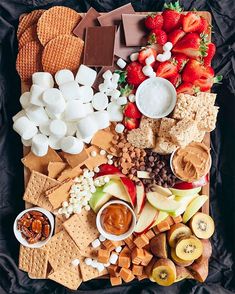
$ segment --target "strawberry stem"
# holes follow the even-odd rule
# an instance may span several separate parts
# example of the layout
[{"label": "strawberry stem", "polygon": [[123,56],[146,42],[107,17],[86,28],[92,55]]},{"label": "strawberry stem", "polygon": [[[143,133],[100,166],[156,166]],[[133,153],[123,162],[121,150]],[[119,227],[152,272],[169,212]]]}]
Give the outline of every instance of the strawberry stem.
[{"label": "strawberry stem", "polygon": [[121,84],[126,82],[127,72],[126,71],[116,70],[114,72],[120,75],[118,82],[118,84]]},{"label": "strawberry stem", "polygon": [[172,10],[179,12],[181,12],[183,10],[181,6],[180,5],[179,1],[174,2],[176,3],[172,3],[172,2],[168,4],[165,3],[164,6],[165,9]]},{"label": "strawberry stem", "polygon": [[215,76],[213,79],[213,83],[222,84],[221,82],[223,78],[223,76],[221,75],[217,75],[219,76]]}]

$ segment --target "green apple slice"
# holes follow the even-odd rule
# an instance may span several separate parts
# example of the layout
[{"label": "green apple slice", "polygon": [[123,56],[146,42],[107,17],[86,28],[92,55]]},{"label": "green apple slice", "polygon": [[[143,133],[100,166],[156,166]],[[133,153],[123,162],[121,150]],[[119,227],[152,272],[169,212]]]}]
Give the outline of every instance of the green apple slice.
[{"label": "green apple slice", "polygon": [[153,185],[153,189],[154,189],[153,191],[163,195],[164,196],[168,197],[172,195],[172,193],[169,188],[165,188],[161,186],[157,185]]},{"label": "green apple slice", "polygon": [[123,200],[127,202],[130,202],[130,200],[129,196],[126,191],[121,181],[116,179],[112,179],[103,187],[103,191],[119,199]]},{"label": "green apple slice", "polygon": [[186,223],[187,223],[190,218],[201,208],[208,199],[208,196],[206,195],[200,195],[191,201],[187,207],[183,215],[183,222]]},{"label": "green apple slice", "polygon": [[175,201],[177,201],[181,204],[180,208],[175,211],[171,213],[170,212],[171,216],[176,217],[184,213],[188,205],[192,200],[198,196],[200,195],[196,194],[194,195],[193,195],[186,197],[181,197],[177,196],[175,197]]},{"label": "green apple slice", "polygon": [[182,190],[173,188],[169,188],[169,189],[172,193],[173,194],[176,196],[184,197],[188,197],[199,193],[201,191],[201,187],[197,187],[197,188]]},{"label": "green apple slice", "polygon": [[159,211],[159,213],[156,220],[155,221],[152,227],[153,227],[157,225],[166,219],[169,215],[170,214],[164,211]]},{"label": "green apple slice", "polygon": [[97,187],[96,190],[96,192],[92,194],[92,196],[89,202],[89,204],[93,210],[93,211],[97,213],[102,206],[107,202],[108,202],[112,195],[105,192],[104,192],[102,187]]},{"label": "green apple slice", "polygon": [[169,212],[173,212],[180,208],[180,203],[174,200],[160,194],[161,193],[153,192],[148,192],[147,194],[147,198],[151,205],[158,209],[159,210]]}]

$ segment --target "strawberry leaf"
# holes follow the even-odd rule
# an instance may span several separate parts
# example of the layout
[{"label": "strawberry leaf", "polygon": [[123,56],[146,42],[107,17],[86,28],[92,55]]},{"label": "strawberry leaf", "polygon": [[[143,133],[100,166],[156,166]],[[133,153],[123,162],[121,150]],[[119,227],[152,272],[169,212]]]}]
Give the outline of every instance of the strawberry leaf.
[{"label": "strawberry leaf", "polygon": [[181,6],[180,5],[179,1],[174,2],[176,3],[172,3],[172,2],[168,4],[165,3],[164,6],[164,8],[170,10],[174,10],[178,12],[181,12],[183,10]]},{"label": "strawberry leaf", "polygon": [[118,82],[118,84],[121,84],[126,82],[127,72],[126,71],[116,70],[114,72],[120,75]]},{"label": "strawberry leaf", "polygon": [[121,96],[128,96],[133,92],[131,91],[135,88],[133,87],[135,86],[131,85],[126,84],[125,87],[120,88]]},{"label": "strawberry leaf", "polygon": [[219,76],[215,76],[213,79],[213,82],[219,84],[221,84],[221,82],[223,78],[223,76],[221,75],[217,75]]}]

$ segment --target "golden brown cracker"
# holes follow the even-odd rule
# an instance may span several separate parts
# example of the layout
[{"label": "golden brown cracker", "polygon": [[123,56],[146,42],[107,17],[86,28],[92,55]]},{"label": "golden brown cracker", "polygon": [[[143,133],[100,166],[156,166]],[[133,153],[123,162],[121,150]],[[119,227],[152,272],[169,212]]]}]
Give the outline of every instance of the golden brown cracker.
[{"label": "golden brown cracker", "polygon": [[84,164],[85,160],[88,159],[89,156],[86,150],[87,149],[83,149],[79,154],[73,154],[65,153],[65,151],[63,155],[65,159],[72,168],[76,167],[77,166],[82,166],[80,165]]},{"label": "golden brown cracker", "polygon": [[30,268],[30,261],[33,254],[34,249],[32,248],[26,247],[22,245],[20,245],[19,258],[19,269],[25,271],[25,272],[29,272]]},{"label": "golden brown cracker", "polygon": [[86,265],[86,264],[83,259],[80,263],[80,267],[82,279],[84,282],[90,280],[104,275],[108,273],[107,269],[106,268],[101,272],[100,272],[95,268],[94,268],[91,266]]},{"label": "golden brown cracker", "polygon": [[77,290],[77,289],[80,285],[82,282],[82,280],[80,276],[79,271],[75,272],[70,270],[66,268],[60,268],[60,269],[54,272],[48,276],[48,278],[68,288],[72,290]]},{"label": "golden brown cracker", "polygon": [[64,201],[68,201],[69,197],[69,193],[72,185],[73,185],[73,180],[68,180],[70,181],[67,181],[61,185],[55,188],[51,193],[47,194],[47,196],[54,210],[60,207]]},{"label": "golden brown cracker", "polygon": [[35,279],[46,279],[47,275],[48,257],[48,253],[46,250],[40,249],[34,249],[33,253],[31,257],[31,263],[30,261],[31,266],[28,273],[29,277]]},{"label": "golden brown cracker", "polygon": [[48,172],[48,176],[54,179],[56,179],[67,166],[68,165],[64,162],[60,162],[61,161],[57,162],[49,162],[49,163],[47,167]]},{"label": "golden brown cracker", "polygon": [[89,257],[95,259],[97,259],[98,251],[98,249],[101,247],[95,248],[93,248],[93,247],[89,245],[89,246],[82,250],[80,250],[80,254],[84,257]]},{"label": "golden brown cracker", "polygon": [[113,132],[106,130],[98,130],[100,131],[96,132],[92,139],[91,143],[96,146],[102,149],[103,149],[109,153],[110,153],[116,156],[117,155],[117,151],[114,147],[115,150],[111,149],[113,147],[113,143],[112,142],[114,138],[115,134]]},{"label": "golden brown cracker", "polygon": [[23,46],[32,41],[38,41],[37,34],[37,28],[36,24],[33,24],[33,25],[26,29],[24,33],[23,33],[19,39],[18,44],[19,49],[21,49]]},{"label": "golden brown cracker", "polygon": [[56,215],[55,220],[55,226],[54,233],[56,234],[62,231],[63,229],[64,231],[63,224],[66,219],[63,215],[58,215],[60,214]]},{"label": "golden brown cracker", "polygon": [[63,171],[62,172],[57,179],[60,182],[62,182],[68,179],[72,179],[82,174],[83,173],[82,169],[78,166],[76,167],[72,169],[73,168],[68,168]]},{"label": "golden brown cracker", "polygon": [[[100,155],[100,151],[101,149],[96,146],[90,146],[90,147],[86,149],[87,153],[89,157],[84,163],[85,165],[89,170],[93,170],[94,168],[106,163],[107,163],[107,156],[105,155]],[[92,152],[96,152],[96,156],[92,156]]]}]

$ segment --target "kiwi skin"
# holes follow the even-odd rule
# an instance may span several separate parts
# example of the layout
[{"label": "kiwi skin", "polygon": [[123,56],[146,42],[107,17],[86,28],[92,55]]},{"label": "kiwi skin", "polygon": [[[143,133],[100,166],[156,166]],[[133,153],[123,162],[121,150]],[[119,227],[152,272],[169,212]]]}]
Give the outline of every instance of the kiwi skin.
[{"label": "kiwi skin", "polygon": [[167,253],[167,248],[166,235],[165,233],[161,233],[150,240],[150,248],[153,255],[159,258],[167,258],[168,254]]},{"label": "kiwi skin", "polygon": [[[188,237],[193,234],[190,228],[184,224],[180,223],[176,223],[178,224],[174,224],[167,233],[167,240],[170,247],[175,247],[178,240],[182,237]],[[181,232],[182,233],[178,233],[175,237],[174,234],[174,233],[177,231]]]},{"label": "kiwi skin", "polygon": [[203,238],[201,241],[203,246],[203,250],[202,254],[199,258],[194,261],[197,263],[201,263],[201,261],[205,260],[209,260],[210,256],[211,258],[212,253],[212,249],[211,242],[207,239],[203,240]]},{"label": "kiwi skin", "polygon": [[190,266],[187,268],[193,277],[195,279],[200,282],[204,282],[206,279],[208,275],[208,271],[209,263],[208,259],[204,259],[206,260],[201,260],[201,262],[197,263],[195,262]]},{"label": "kiwi skin", "polygon": [[188,270],[187,269],[187,268],[179,266],[176,266],[176,281],[174,282],[177,282],[190,277],[190,274]]}]

